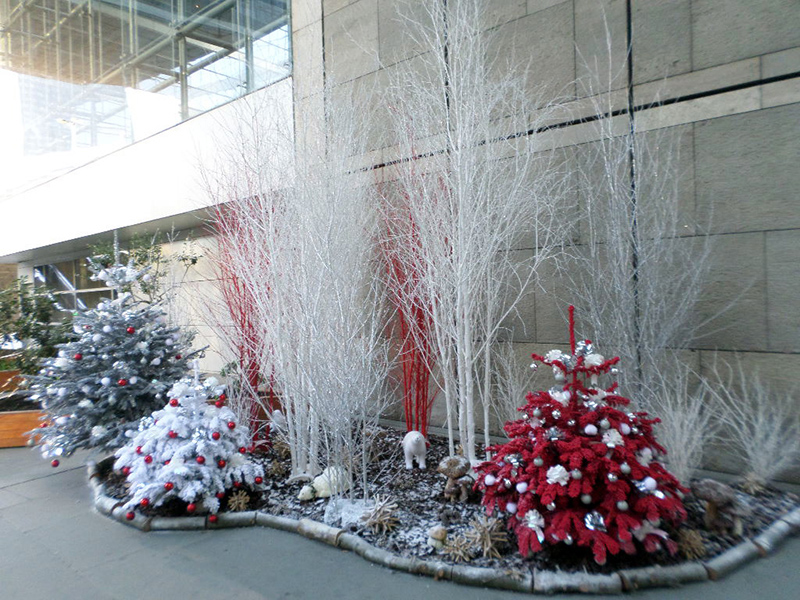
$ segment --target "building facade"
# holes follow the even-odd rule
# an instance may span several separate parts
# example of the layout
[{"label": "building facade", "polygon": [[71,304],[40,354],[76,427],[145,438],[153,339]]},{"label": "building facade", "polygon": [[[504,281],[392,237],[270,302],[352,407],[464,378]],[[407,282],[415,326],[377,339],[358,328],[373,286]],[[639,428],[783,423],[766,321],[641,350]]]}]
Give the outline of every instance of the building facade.
[{"label": "building facade", "polygon": [[[47,81],[35,91],[20,81],[18,108],[26,124],[14,151],[41,157],[47,143],[52,151],[107,139],[113,151],[92,155],[91,162],[62,165],[49,177],[18,182],[0,198],[3,222],[14,230],[0,239],[2,261],[19,263],[19,273],[29,273],[33,267],[78,258],[90,242],[116,228],[126,234],[143,229],[193,228],[210,201],[197,176],[197,148],[208,148],[222,114],[234,110],[239,94],[267,93],[291,106],[296,122],[320,115],[326,79],[349,90],[387,88],[393,70],[426,50],[409,37],[398,14],[422,15],[423,1],[388,0],[244,0],[213,2],[60,1],[20,2],[2,0],[0,68]],[[800,135],[800,3],[793,0],[488,0],[485,28],[499,31],[507,55],[529,56],[533,79],[582,118],[592,118],[579,84],[595,70],[627,72],[607,89],[613,106],[632,106],[640,131],[671,129],[681,132],[681,199],[695,221],[705,222],[713,239],[711,269],[697,312],[700,322],[726,308],[704,328],[686,358],[703,374],[720,354],[737,353],[777,391],[792,389],[800,360]],[[559,280],[551,278],[524,303],[514,338],[521,356],[566,342]],[[594,141],[577,118],[558,125],[558,145],[577,148]],[[378,168],[402,157],[378,141],[361,163]],[[136,124],[138,96],[144,106],[168,106],[158,124]],[[214,341],[213,328],[192,316],[206,341]],[[187,286],[204,286],[208,273],[201,268]],[[3,165],[13,164],[7,140]]]}]

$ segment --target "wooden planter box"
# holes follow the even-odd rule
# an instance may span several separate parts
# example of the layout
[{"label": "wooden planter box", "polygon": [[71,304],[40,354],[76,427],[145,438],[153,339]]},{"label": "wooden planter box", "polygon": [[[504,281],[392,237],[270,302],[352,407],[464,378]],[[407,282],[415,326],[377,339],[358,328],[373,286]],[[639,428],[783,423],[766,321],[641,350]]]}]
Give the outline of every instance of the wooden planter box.
[{"label": "wooden planter box", "polygon": [[26,432],[37,428],[40,422],[39,418],[43,413],[36,410],[20,411],[0,412],[0,448],[15,447],[25,446],[28,442],[28,437],[24,435]]},{"label": "wooden planter box", "polygon": [[[0,448],[27,446],[28,438],[24,433],[39,427],[39,418],[43,413],[38,410],[18,410],[14,411],[0,411]],[[0,371],[0,398],[13,395],[21,382],[20,371]]]}]

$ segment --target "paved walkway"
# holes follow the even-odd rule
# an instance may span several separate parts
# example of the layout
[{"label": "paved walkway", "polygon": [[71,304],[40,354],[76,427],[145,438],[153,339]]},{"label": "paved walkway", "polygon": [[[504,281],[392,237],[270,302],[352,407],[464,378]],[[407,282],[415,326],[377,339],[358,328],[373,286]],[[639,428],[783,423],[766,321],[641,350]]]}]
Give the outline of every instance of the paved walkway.
[{"label": "paved walkway", "polygon": [[[510,592],[472,588],[392,571],[366,562],[356,555],[280,531],[257,528],[212,531],[143,533],[105,518],[92,510],[82,454],[62,462],[62,467],[53,470],[33,449],[0,449],[0,600],[8,600],[203,599],[229,598],[233,600],[265,599],[464,600],[496,600],[526,597]],[[744,599],[797,600],[800,596],[800,538],[792,538],[772,557],[754,563],[722,581],[696,584],[679,589],[641,592],[630,597],[645,599],[728,600]]]}]

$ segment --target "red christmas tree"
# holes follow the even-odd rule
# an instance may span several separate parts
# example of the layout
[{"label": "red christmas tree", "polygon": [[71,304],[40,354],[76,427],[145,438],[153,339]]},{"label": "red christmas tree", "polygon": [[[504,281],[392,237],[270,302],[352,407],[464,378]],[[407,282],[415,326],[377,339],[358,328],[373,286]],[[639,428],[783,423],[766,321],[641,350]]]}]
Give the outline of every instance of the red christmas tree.
[{"label": "red christmas tree", "polygon": [[526,417],[503,426],[511,441],[491,448],[493,458],[477,467],[479,474],[475,487],[482,492],[487,512],[504,511],[509,515],[509,528],[515,532],[520,552],[525,555],[541,550],[545,545],[563,543],[591,548],[597,564],[605,564],[608,553],[636,553],[641,546],[649,553],[664,547],[674,555],[677,545],[660,526],[665,522],[675,525],[687,518],[680,496],[687,491],[656,459],[666,451],[654,440],[653,425],[659,421],[642,412],[622,412],[631,401],[615,393],[616,383],[605,389],[598,386],[599,376],[611,372],[619,357],[607,360],[595,352],[589,340],[575,343],[573,306],[569,308],[571,355],[553,349],[546,356],[532,355],[534,360],[552,367],[558,385],[549,390],[528,393],[526,406],[520,408]]}]

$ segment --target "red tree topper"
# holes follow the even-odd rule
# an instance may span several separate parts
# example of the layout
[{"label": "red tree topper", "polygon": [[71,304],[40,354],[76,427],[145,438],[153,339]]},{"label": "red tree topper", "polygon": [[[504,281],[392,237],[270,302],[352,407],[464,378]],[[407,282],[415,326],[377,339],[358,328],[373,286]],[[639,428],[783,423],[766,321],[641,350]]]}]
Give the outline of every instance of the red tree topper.
[{"label": "red tree topper", "polygon": [[607,554],[636,553],[639,548],[652,552],[664,548],[673,554],[678,547],[661,525],[676,525],[687,518],[681,498],[686,491],[656,459],[666,451],[655,441],[652,425],[659,421],[642,412],[625,412],[620,408],[629,405],[629,400],[615,393],[617,383],[605,388],[598,386],[599,377],[611,371],[620,358],[606,360],[595,352],[589,340],[575,344],[573,307],[569,307],[571,355],[553,349],[546,356],[532,355],[533,359],[552,368],[558,385],[549,390],[528,393],[526,405],[519,409],[526,416],[503,426],[511,441],[492,447],[494,457],[477,468],[479,474],[475,487],[483,493],[482,501],[488,512],[503,511],[509,515],[508,526],[515,532],[520,552],[524,555],[539,551],[546,545],[565,543],[590,548],[597,563],[606,563]]}]

